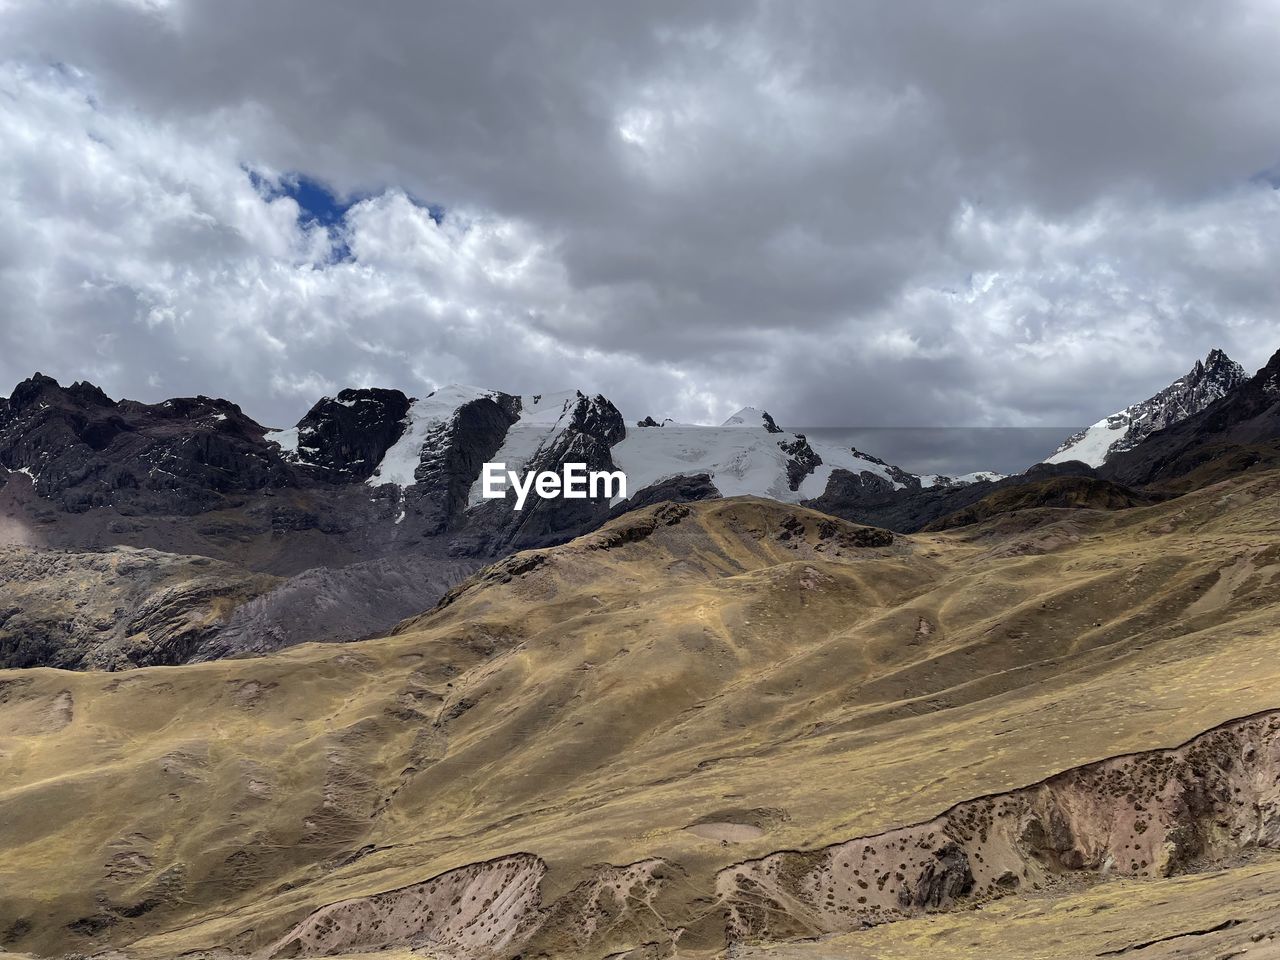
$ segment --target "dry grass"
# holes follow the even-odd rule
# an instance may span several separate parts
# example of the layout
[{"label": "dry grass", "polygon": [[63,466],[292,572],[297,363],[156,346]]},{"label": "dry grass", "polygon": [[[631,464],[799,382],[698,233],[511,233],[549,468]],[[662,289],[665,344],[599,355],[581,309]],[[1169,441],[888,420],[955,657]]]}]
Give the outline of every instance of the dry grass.
[{"label": "dry grass", "polygon": [[[241,952],[265,946],[317,906],[420,882],[450,869],[522,851],[545,859],[544,903],[556,901],[593,874],[593,865],[661,858],[675,866],[653,902],[622,917],[584,955],[600,956],[682,928],[681,954],[714,953],[723,942],[723,918],[711,899],[717,869],[781,849],[808,849],[926,819],[962,799],[1009,789],[1092,759],[1180,742],[1226,719],[1280,706],[1280,553],[1280,473],[1220,485],[1162,505],[1114,514],[1049,510],[879,547],[856,547],[857,528],[803,510],[751,499],[696,504],[680,521],[635,534],[652,509],[566,547],[516,558],[528,571],[494,570],[448,605],[388,638],[343,646],[307,645],[265,658],[105,675],[39,670],[0,673],[0,935],[15,949],[51,953],[109,943],[144,958],[221,945]],[[878,928],[861,941],[892,953],[811,953],[804,956],[927,956],[928,930],[969,929],[958,915]],[[1060,907],[1014,898],[973,917],[1016,916],[1038,938]],[[563,957],[580,951],[571,931],[545,933],[535,947]],[[756,826],[709,839],[685,828],[707,822]]]}]

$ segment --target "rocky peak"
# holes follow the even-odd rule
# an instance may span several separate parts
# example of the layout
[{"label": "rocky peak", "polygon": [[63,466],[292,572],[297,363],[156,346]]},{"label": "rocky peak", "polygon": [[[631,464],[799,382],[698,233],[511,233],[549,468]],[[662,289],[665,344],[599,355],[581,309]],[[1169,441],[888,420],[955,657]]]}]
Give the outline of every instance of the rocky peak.
[{"label": "rocky peak", "polygon": [[[1206,404],[1201,410],[1149,436],[1142,442],[1112,458],[1099,473],[1106,478],[1132,485],[1166,481],[1189,474],[1212,460],[1237,456],[1239,463],[1255,464],[1269,461],[1280,433],[1280,351],[1252,377],[1236,384]],[[1233,380],[1233,371],[1226,367],[1226,382]]]},{"label": "rocky peak", "polygon": [[370,477],[387,452],[404,433],[411,400],[400,390],[376,388],[343,389],[336,397],[326,397],[317,402],[298,423],[295,455],[300,462],[322,468],[338,479],[362,481]]},{"label": "rocky peak", "polygon": [[791,441],[779,440],[778,447],[789,456],[786,466],[789,490],[797,491],[804,479],[823,463],[819,454],[813,450],[804,434],[796,433]]},{"label": "rocky peak", "polygon": [[570,423],[571,429],[579,431],[611,446],[626,437],[626,428],[624,419],[614,404],[602,395],[598,394],[590,399],[578,391],[578,400],[573,410]]},{"label": "rocky peak", "polygon": [[31,476],[36,492],[74,514],[110,504],[136,512],[196,513],[216,507],[230,493],[289,483],[289,476],[263,440],[264,429],[249,418],[232,402],[205,397],[180,398],[157,404],[113,400],[91,383],[78,382],[64,389],[52,378],[37,374],[15,387],[0,425],[0,464]]},{"label": "rocky peak", "polygon": [[16,415],[43,402],[46,406],[82,407],[114,407],[115,403],[97,386],[87,381],[78,381],[65,388],[55,379],[38,372],[15,387],[9,400],[8,407],[10,414]]},{"label": "rocky peak", "polygon": [[910,473],[895,465],[889,463],[878,457],[862,451],[855,447],[850,447],[851,451],[856,457],[884,467],[887,471],[891,481],[909,490],[918,491],[922,486],[920,477]]},{"label": "rocky peak", "polygon": [[1247,376],[1243,368],[1220,349],[1214,348],[1203,361],[1197,361],[1188,373],[1151,397],[1108,416],[1066,439],[1047,461],[1054,462],[1078,460],[1097,467],[1114,455],[1131,450],[1152,434],[1198,413],[1245,382]]}]

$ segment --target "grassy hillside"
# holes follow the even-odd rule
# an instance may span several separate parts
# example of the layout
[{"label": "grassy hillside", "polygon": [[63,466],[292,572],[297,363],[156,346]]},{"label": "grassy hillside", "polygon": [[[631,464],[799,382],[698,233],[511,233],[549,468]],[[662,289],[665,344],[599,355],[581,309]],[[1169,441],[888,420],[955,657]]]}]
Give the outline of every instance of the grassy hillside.
[{"label": "grassy hillside", "polygon": [[[519,554],[489,569],[390,637],[342,646],[304,645],[265,658],[108,674],[37,670],[0,672],[0,944],[42,954],[111,945],[148,958],[207,948],[314,952],[406,947],[430,937],[441,955],[599,956],[630,948],[712,955],[724,949],[728,904],[718,901],[717,874],[779,851],[811,851],[932,818],[963,800],[1014,789],[1099,758],[1179,744],[1226,720],[1279,707],[1280,474],[1269,473],[1216,486],[1164,504],[1112,513],[1033,511],[950,532],[894,538],[801,509],[750,499],[648,508],[564,547]],[[908,920],[872,931],[884,943],[926,921]],[[357,904],[307,917],[334,902],[369,897]]]}]

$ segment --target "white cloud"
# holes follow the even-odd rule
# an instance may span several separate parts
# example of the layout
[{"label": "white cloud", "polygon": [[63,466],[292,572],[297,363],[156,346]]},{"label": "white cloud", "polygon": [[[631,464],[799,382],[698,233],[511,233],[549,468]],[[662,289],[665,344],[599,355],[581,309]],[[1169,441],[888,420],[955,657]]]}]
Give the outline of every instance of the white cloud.
[{"label": "white cloud", "polygon": [[[790,424],[1083,424],[1161,386],[1215,344],[1254,366],[1280,345],[1280,195],[1249,177],[1277,162],[1269,105],[1280,91],[1275,28],[1252,0],[1233,0],[1199,28],[1117,4],[972,5],[966,17],[895,4],[743,4],[721,9],[555,3],[494,18],[471,6],[425,18],[417,4],[328,5],[46,1],[5,5],[0,91],[0,378],[13,382],[38,369],[65,379],[92,378],[114,395],[225,394],[274,424],[295,420],[318,393],[374,382],[419,393],[453,380],[530,393],[573,386],[606,392],[633,413],[717,421],[743,404],[765,405]],[[299,222],[299,205],[279,189],[291,171],[322,179],[357,201],[333,228]]]}]

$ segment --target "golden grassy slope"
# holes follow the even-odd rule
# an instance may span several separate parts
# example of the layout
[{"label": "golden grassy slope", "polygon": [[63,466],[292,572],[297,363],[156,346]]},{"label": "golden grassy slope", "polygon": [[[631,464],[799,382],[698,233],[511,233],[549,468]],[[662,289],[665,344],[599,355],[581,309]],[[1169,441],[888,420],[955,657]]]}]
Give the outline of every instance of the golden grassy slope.
[{"label": "golden grassy slope", "polygon": [[[304,646],[265,658],[109,675],[36,670],[0,673],[0,944],[42,953],[109,943],[148,957],[219,945],[242,951],[266,946],[317,906],[413,884],[455,868],[525,851],[546,861],[542,902],[558,903],[566,922],[541,930],[529,950],[589,956],[678,935],[682,954],[718,950],[725,923],[712,898],[718,869],[781,849],[809,849],[929,818],[959,800],[1022,785],[1091,759],[1180,742],[1228,718],[1279,706],[1280,475],[1269,474],[1212,488],[1163,505],[1117,514],[1053,511],[997,519],[979,528],[899,539],[893,546],[859,546],[861,528],[776,503],[746,499],[646,510],[566,547],[516,556],[393,637],[344,646]],[[582,903],[596,865],[635,863],[661,858],[665,880],[641,903],[622,904],[583,946]]]}]

